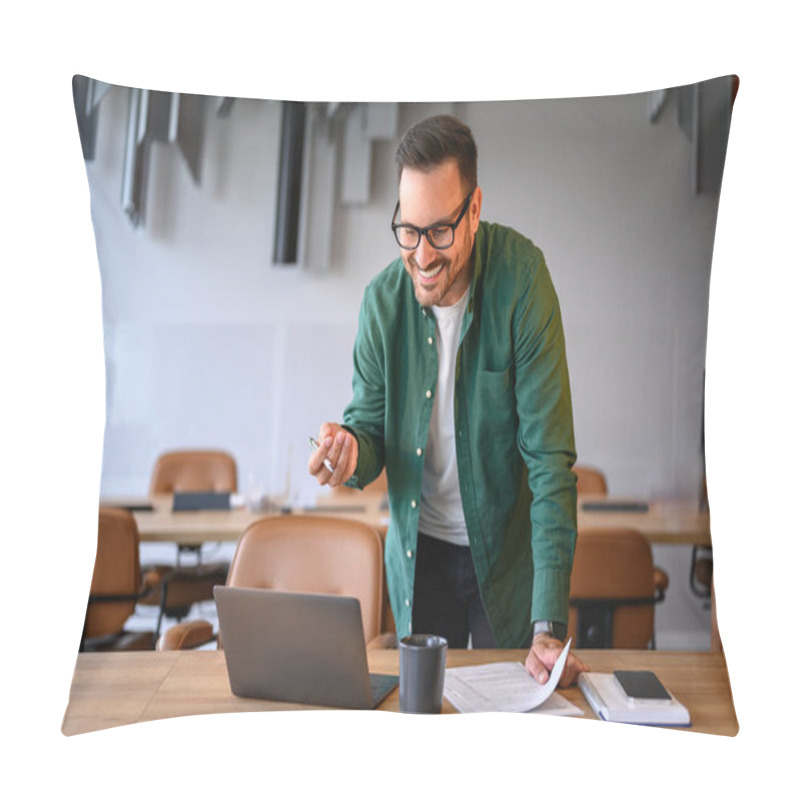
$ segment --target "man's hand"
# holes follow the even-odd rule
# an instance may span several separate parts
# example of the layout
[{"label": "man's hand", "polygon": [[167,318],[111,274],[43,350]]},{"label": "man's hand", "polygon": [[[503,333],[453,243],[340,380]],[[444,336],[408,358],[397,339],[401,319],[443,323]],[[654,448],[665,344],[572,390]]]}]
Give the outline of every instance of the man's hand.
[{"label": "man's hand", "polygon": [[[540,633],[534,637],[532,645],[525,662],[526,669],[540,684],[544,684],[548,680],[550,672],[554,666],[564,646],[564,643],[546,633]],[[564,688],[574,683],[577,679],[578,674],[583,671],[587,671],[589,667],[579,660],[571,651],[568,656],[558,685]]]},{"label": "man's hand", "polygon": [[[318,439],[320,446],[310,457],[308,463],[309,473],[316,478],[319,484],[336,487],[344,483],[354,474],[358,459],[358,443],[354,436],[339,425],[334,423],[324,423],[319,431]],[[324,463],[326,457],[333,468],[333,473],[328,469]]]}]

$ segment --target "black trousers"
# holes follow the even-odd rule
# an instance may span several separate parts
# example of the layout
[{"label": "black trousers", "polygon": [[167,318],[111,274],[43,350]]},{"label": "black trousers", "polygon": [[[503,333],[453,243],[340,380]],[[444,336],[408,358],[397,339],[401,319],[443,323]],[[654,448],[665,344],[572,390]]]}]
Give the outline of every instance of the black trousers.
[{"label": "black trousers", "polygon": [[440,635],[447,639],[449,648],[465,649],[472,634],[472,647],[479,649],[498,647],[490,626],[480,594],[470,548],[448,543],[419,533],[417,545],[417,555],[412,613],[412,632]]}]

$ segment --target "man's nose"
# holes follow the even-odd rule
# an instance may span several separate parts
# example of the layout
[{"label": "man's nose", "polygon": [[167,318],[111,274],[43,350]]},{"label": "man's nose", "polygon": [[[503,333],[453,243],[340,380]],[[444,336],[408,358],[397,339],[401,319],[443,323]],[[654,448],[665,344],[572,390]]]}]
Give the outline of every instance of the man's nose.
[{"label": "man's nose", "polygon": [[421,235],[419,243],[415,251],[415,259],[419,267],[424,270],[428,268],[438,257],[438,252],[430,243],[425,235]]}]

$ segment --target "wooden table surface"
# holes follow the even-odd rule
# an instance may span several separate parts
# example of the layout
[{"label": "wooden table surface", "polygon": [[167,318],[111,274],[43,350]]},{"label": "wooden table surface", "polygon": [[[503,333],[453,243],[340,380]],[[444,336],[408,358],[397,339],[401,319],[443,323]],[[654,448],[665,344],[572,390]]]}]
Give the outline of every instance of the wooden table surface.
[{"label": "wooden table surface", "polygon": [[[583,502],[601,499],[586,495],[580,498],[578,504],[578,530],[607,527],[630,527],[641,531],[652,544],[711,545],[709,513],[698,510],[693,504],[673,501],[651,501],[647,511],[583,510]],[[180,544],[198,544],[208,541],[236,541],[242,532],[257,519],[280,513],[278,507],[257,512],[242,508],[230,510],[172,512],[170,496],[149,499],[153,506],[153,511],[134,511],[141,541],[168,541]],[[333,493],[319,498],[313,509],[293,509],[290,513],[311,513],[344,516],[362,521],[385,533],[389,522],[389,514],[381,494],[354,492],[340,495]],[[149,501],[142,498],[103,498],[101,502],[109,504],[131,505]],[[602,498],[610,502],[614,498]]]},{"label": "wooden table surface", "polygon": [[681,501],[650,501],[646,511],[586,510],[582,507],[584,503],[603,501],[614,504],[616,498],[600,498],[586,495],[578,498],[578,530],[609,527],[622,527],[638,529],[652,544],[675,544],[706,546],[711,546],[710,519],[709,512],[699,510],[696,503]]},{"label": "wooden table surface", "polygon": [[[102,497],[101,505],[134,507],[133,513],[141,540],[147,542],[167,541],[179,544],[200,544],[204,542],[237,541],[242,532],[250,525],[259,519],[284,513],[326,515],[356,519],[372,526],[385,533],[389,521],[388,510],[384,507],[384,499],[380,494],[355,492],[339,495],[334,493],[319,497],[315,505],[283,511],[276,503],[257,510],[239,507],[228,510],[172,511],[172,495],[149,497]],[[152,510],[137,510],[136,506],[151,504]]]},{"label": "wooden table surface", "polygon": [[[230,692],[223,651],[194,651],[106,653],[83,653],[78,656],[62,731],[66,736],[144,721],[203,714],[307,709],[311,707],[273,701],[238,698]],[[685,730],[734,736],[738,729],[724,657],[720,652],[698,652],[583,650],[576,653],[593,671],[609,672],[615,669],[652,669],[690,712],[693,726]],[[523,661],[526,650],[453,650],[448,653],[448,666],[460,666],[497,661]],[[372,650],[368,653],[370,670],[379,673],[398,674],[398,650]],[[571,702],[583,710],[587,720],[596,718],[576,686],[559,691]],[[398,688],[380,705],[380,710],[398,711]],[[443,713],[457,713],[445,699]]]}]

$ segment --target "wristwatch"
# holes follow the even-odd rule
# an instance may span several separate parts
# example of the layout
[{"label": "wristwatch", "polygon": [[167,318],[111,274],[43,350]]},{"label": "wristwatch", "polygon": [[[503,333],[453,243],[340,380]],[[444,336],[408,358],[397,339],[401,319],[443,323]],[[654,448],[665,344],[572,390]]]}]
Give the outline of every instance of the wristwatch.
[{"label": "wristwatch", "polygon": [[533,636],[543,633],[547,633],[550,637],[558,638],[555,633],[554,624],[550,621],[538,620],[534,622],[533,631]]}]

